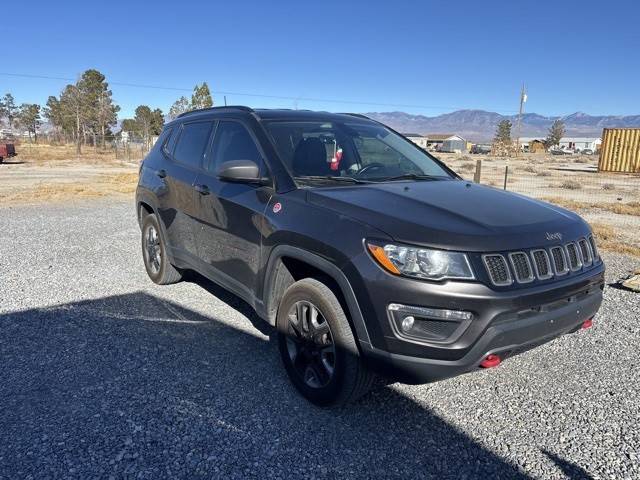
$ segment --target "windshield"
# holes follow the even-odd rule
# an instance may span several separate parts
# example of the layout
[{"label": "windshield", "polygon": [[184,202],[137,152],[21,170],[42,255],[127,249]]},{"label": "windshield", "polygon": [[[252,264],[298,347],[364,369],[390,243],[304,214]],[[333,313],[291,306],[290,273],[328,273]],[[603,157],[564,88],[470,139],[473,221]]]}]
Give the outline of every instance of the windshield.
[{"label": "windshield", "polygon": [[295,179],[315,179],[329,177],[339,177],[363,181],[388,181],[405,179],[448,179],[453,177],[441,165],[425,152],[383,126],[375,124],[357,123],[276,121],[266,123],[266,127],[272,138],[280,156]]}]

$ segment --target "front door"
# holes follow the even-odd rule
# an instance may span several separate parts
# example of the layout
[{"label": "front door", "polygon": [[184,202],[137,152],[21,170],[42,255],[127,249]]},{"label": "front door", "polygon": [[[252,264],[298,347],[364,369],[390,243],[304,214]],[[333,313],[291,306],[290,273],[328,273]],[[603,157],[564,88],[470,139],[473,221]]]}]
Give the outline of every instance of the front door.
[{"label": "front door", "polygon": [[174,255],[185,257],[188,261],[192,261],[198,254],[193,222],[196,207],[194,186],[198,171],[202,166],[213,126],[213,121],[186,122],[177,133],[177,142],[170,152],[163,152],[170,157],[161,173],[164,177],[166,188],[164,195],[166,201],[162,202],[165,208],[161,209],[160,214],[164,224],[168,242]]},{"label": "front door", "polygon": [[208,272],[220,282],[249,300],[256,288],[257,276],[260,260],[263,218],[265,209],[273,191],[271,187],[242,183],[223,182],[217,178],[216,171],[223,162],[234,160],[252,160],[264,169],[263,157],[254,139],[242,122],[231,120],[220,120],[218,124],[214,136],[212,148],[204,170],[196,177],[196,234],[200,258],[206,265]]}]

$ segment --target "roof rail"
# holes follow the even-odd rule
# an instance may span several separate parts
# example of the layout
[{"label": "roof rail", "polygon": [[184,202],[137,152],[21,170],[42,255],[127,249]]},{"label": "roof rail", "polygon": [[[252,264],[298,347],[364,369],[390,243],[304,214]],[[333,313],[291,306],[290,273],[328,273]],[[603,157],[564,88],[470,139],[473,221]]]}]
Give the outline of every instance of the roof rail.
[{"label": "roof rail", "polygon": [[210,111],[223,110],[239,110],[253,113],[255,111],[251,108],[246,106],[223,106],[211,107],[193,110],[180,114],[175,118],[180,118],[188,115]]},{"label": "roof rail", "polygon": [[344,115],[354,116],[355,117],[367,119],[371,120],[368,116],[364,115],[365,114],[355,113],[345,112]]}]

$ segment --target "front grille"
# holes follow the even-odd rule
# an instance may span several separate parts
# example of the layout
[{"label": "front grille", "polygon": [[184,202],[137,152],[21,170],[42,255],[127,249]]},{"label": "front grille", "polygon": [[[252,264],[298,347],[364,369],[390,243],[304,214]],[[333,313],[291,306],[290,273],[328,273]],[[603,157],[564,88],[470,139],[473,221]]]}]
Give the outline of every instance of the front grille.
[{"label": "front grille", "polygon": [[569,269],[568,268],[566,259],[564,251],[561,247],[557,246],[551,248],[551,255],[554,268],[555,274],[559,276],[563,275],[567,273]]},{"label": "front grille", "polygon": [[565,246],[569,264],[571,271],[577,271],[582,267],[582,263],[580,259],[577,246],[575,243],[571,242]]},{"label": "front grille", "polygon": [[595,241],[593,236],[590,236],[588,240],[591,247],[592,255],[593,253],[593,261],[595,264],[598,259],[599,259],[599,255]]},{"label": "front grille", "polygon": [[495,254],[493,255],[484,255],[483,260],[492,283],[497,286],[504,286],[511,285],[512,281],[511,275],[505,258],[499,254]]},{"label": "front grille", "polygon": [[533,271],[528,257],[526,253],[522,252],[516,252],[508,254],[515,274],[515,279],[520,283],[528,283],[534,280]]},{"label": "front grille", "polygon": [[578,243],[580,249],[582,260],[583,266],[587,266],[591,265],[593,259],[592,256],[591,249],[586,239],[580,239]]},{"label": "front grille", "polygon": [[553,275],[549,258],[548,253],[544,250],[540,249],[531,251],[534,262],[534,265],[538,279],[543,280],[551,278]]},{"label": "front grille", "polygon": [[572,241],[564,245],[555,245],[547,248],[533,249],[529,251],[521,251],[502,253],[496,253],[481,255],[491,283],[496,286],[508,286],[514,283],[525,284],[536,280],[543,281],[562,276],[575,272],[579,272],[588,267],[597,263],[597,253],[594,240],[592,236]]}]

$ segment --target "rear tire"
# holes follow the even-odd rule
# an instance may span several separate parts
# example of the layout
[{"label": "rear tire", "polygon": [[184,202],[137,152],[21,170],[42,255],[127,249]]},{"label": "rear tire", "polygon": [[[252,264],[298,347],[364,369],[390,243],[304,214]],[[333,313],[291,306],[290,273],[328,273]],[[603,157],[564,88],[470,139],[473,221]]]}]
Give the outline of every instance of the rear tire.
[{"label": "rear tire", "polygon": [[181,280],[182,276],[181,272],[172,265],[169,260],[166,247],[157,218],[155,214],[150,214],[143,218],[142,227],[142,250],[145,267],[149,277],[154,283],[161,285],[173,284]]},{"label": "rear tire", "polygon": [[312,278],[305,278],[291,285],[285,292],[279,306],[276,321],[280,354],[289,378],[300,393],[309,401],[319,406],[342,406],[357,399],[369,391],[376,382],[377,376],[365,366],[357,348],[356,340],[340,303],[333,292],[324,283]]}]

